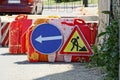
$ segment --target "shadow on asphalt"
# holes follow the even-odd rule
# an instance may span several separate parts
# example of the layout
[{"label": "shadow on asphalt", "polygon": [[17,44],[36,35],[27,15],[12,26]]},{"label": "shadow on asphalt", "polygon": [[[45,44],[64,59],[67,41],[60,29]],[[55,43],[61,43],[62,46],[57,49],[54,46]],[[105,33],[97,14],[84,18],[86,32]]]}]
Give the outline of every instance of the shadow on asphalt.
[{"label": "shadow on asphalt", "polygon": [[54,64],[52,65],[57,64],[78,64],[78,63],[82,65],[84,65],[84,63],[74,62],[69,63],[63,62],[30,62],[27,60],[23,60],[25,61],[21,61],[15,62],[15,64],[22,65],[28,64],[26,65],[31,64]]},{"label": "shadow on asphalt", "polygon": [[85,67],[84,63],[76,63],[78,64],[74,63],[68,63],[71,64],[73,66],[71,70],[70,68],[70,70],[59,73],[56,73],[52,74],[37,78],[32,79],[35,80],[99,80],[98,77],[99,79],[101,75],[102,74],[96,73],[100,71],[97,70],[97,68],[90,69],[86,68]]},{"label": "shadow on asphalt", "polygon": [[[59,66],[63,65],[68,64],[72,65],[72,68],[69,70],[63,71],[65,72],[55,73],[53,71],[53,74],[47,75],[45,76],[32,79],[33,80],[84,80],[87,78],[85,77],[84,77],[85,76],[86,76],[88,75],[83,74],[84,73],[80,74],[78,73],[82,72],[86,72],[89,71],[89,70],[85,68],[85,64],[83,63],[75,63],[77,62],[73,63],[75,62],[70,63],[60,62],[53,62],[55,63],[49,62],[30,62],[27,60],[23,60],[25,61],[21,61],[15,62],[15,64],[22,65],[34,65],[32,64],[36,65],[34,64],[39,65],[37,64],[42,65],[47,64],[48,66],[48,68],[50,68],[49,65],[53,66],[51,65],[55,66],[53,65],[58,64]],[[83,76],[83,77],[83,78],[79,79],[81,75],[81,78],[82,76],[82,75],[85,75]],[[95,80],[92,78],[94,77],[90,78],[90,80]],[[58,69],[59,71],[60,66]],[[66,66],[65,68],[67,68]],[[53,68],[52,70],[54,70]]]},{"label": "shadow on asphalt", "polygon": [[20,54],[22,53],[19,54],[18,52],[17,54],[11,53],[4,53],[0,54],[0,55],[7,56],[16,55],[14,56],[19,55],[27,55],[24,53]]}]

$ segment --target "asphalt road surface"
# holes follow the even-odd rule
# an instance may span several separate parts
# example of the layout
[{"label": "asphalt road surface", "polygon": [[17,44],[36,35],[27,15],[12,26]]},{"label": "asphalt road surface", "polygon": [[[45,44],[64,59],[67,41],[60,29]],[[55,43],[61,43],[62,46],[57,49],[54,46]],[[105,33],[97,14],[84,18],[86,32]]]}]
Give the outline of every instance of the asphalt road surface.
[{"label": "asphalt road surface", "polygon": [[85,68],[85,64],[83,63],[72,63],[56,62],[54,63],[44,62],[30,63],[27,59],[27,55],[14,55],[10,54],[8,48],[2,48],[1,46],[0,51],[0,80],[99,80],[102,75],[102,73],[100,69],[98,68],[90,68],[92,69]]}]

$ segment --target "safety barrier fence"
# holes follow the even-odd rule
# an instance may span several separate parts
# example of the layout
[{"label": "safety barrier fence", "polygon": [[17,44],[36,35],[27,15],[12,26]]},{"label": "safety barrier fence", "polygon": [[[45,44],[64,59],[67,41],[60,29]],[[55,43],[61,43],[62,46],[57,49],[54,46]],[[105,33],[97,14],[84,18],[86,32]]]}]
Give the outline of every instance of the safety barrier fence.
[{"label": "safety barrier fence", "polygon": [[[29,62],[39,62],[37,61],[43,62],[54,62],[58,61],[69,62],[88,62],[91,55],[92,56],[94,54],[91,48],[95,43],[98,29],[98,22],[99,24],[98,16],[78,16],[80,17],[72,16],[73,17],[65,16],[36,16],[18,15],[16,18],[14,15],[14,19],[9,25],[9,36],[7,36],[9,40],[9,50],[10,54],[27,54]],[[1,28],[2,30],[2,25]]]}]

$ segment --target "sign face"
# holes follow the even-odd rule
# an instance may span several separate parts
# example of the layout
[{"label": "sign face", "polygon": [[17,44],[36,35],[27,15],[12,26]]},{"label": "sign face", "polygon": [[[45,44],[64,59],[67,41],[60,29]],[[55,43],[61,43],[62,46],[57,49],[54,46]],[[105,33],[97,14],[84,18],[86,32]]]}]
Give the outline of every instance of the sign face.
[{"label": "sign face", "polygon": [[59,29],[55,26],[54,25],[45,23],[45,24],[38,25],[33,31],[31,37],[31,41],[32,45],[36,51],[37,50],[39,53],[48,54],[56,52],[60,47],[61,47],[63,39],[62,35]]},{"label": "sign face", "polygon": [[70,35],[70,36],[62,48],[60,54],[67,54],[76,55],[80,55],[84,56],[87,55],[85,56],[92,55],[93,54],[89,44],[88,43],[86,39],[81,31],[82,30],[80,30],[76,27],[75,27],[71,34]]}]

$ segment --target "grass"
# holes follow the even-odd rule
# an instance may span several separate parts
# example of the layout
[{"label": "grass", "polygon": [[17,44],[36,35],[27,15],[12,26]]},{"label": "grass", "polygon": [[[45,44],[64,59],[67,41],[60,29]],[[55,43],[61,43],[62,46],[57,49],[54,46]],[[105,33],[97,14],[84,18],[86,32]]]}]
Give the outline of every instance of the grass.
[{"label": "grass", "polygon": [[[55,0],[44,0],[44,5],[57,5],[55,4],[60,5],[69,4],[67,5],[74,4],[78,5],[81,4],[82,6],[82,0],[78,1],[65,2],[57,3],[56,4]],[[88,3],[91,4],[98,4],[98,0],[88,0]]]}]

